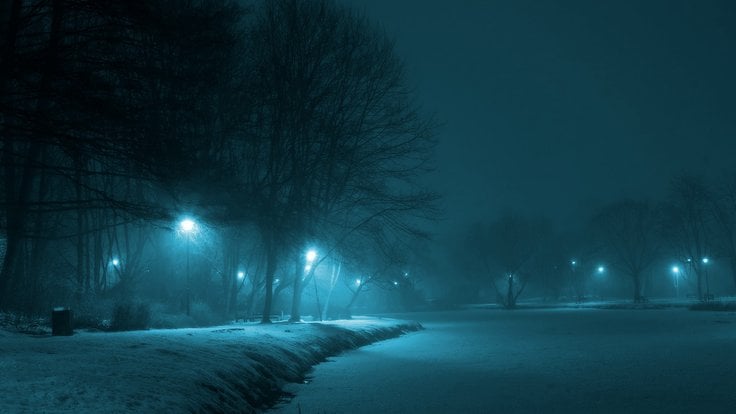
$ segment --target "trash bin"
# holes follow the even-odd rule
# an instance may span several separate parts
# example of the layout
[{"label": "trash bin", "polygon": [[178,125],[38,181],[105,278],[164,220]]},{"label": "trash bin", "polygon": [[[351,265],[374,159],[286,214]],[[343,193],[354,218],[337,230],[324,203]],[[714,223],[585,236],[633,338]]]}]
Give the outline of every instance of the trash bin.
[{"label": "trash bin", "polygon": [[61,307],[55,307],[52,312],[52,336],[68,336],[73,334],[72,321],[72,313],[69,308]]}]

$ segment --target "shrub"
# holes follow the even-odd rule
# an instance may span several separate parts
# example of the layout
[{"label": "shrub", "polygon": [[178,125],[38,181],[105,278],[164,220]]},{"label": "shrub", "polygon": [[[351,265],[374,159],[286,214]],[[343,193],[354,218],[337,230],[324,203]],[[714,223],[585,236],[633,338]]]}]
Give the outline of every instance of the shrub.
[{"label": "shrub", "polygon": [[208,326],[212,326],[220,324],[224,322],[223,318],[213,311],[211,307],[207,304],[203,302],[195,302],[192,303],[190,315],[196,325],[201,327]]},{"label": "shrub", "polygon": [[106,330],[110,328],[110,317],[113,305],[112,301],[102,299],[92,300],[88,299],[79,304],[77,308],[73,309],[73,325],[75,329],[100,330]]},{"label": "shrub", "polygon": [[114,331],[119,331],[140,330],[148,328],[151,320],[151,312],[148,304],[141,302],[123,302],[115,305],[110,326],[110,329]]}]

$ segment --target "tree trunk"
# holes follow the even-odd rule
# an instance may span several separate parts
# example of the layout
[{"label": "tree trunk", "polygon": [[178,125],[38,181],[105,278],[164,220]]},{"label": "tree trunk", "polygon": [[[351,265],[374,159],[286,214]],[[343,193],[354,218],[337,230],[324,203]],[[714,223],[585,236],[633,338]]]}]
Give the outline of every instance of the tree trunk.
[{"label": "tree trunk", "polygon": [[328,316],[329,305],[332,293],[339,279],[341,270],[341,263],[337,264],[337,269],[333,264],[333,268],[332,275],[330,281],[330,289],[327,295],[322,313],[321,320],[327,320]]},{"label": "tree trunk", "polygon": [[301,259],[301,255],[297,253],[295,260],[295,269],[293,287],[293,291],[291,313],[289,320],[292,323],[301,321],[300,310],[301,299],[302,295],[303,269]]},{"label": "tree trunk", "polygon": [[[6,202],[11,204],[6,211],[6,252],[0,276],[0,309],[7,307],[10,283],[12,278],[16,277],[18,264],[24,241],[24,231],[28,217],[27,208],[33,186],[37,173],[36,163],[41,153],[42,145],[37,139],[30,139],[30,143],[24,157],[19,157],[24,161],[23,172],[20,184],[15,192],[14,182],[11,187],[6,189]],[[59,0],[54,0],[52,4],[52,15],[49,38],[39,85],[39,99],[36,105],[36,111],[38,119],[46,121],[48,117],[49,104],[45,99],[51,87],[51,79],[58,66],[58,53],[61,42],[61,26],[63,14],[63,3]],[[3,156],[10,158],[11,164],[6,166],[6,184],[11,180],[7,174],[14,175],[12,164],[12,146],[6,142],[4,150],[11,150]],[[22,2],[13,2],[11,13],[11,19],[15,19]],[[5,55],[11,54],[13,50],[8,50],[13,44],[6,46]],[[11,21],[11,29],[17,30],[17,26],[13,27],[17,22]],[[46,125],[49,131],[53,130],[50,125]],[[15,34],[9,32],[8,37]]]},{"label": "tree trunk", "polygon": [[638,303],[642,302],[641,291],[641,279],[639,274],[636,274],[632,276],[633,281],[634,293],[634,303]]},{"label": "tree trunk", "polygon": [[265,292],[264,307],[261,322],[263,324],[270,324],[271,322],[270,315],[272,311],[273,293],[273,282],[277,267],[277,259],[275,238],[274,235],[269,233],[266,237],[266,259],[267,263],[266,267]]},{"label": "tree trunk", "polygon": [[366,283],[362,283],[362,284],[358,286],[356,290],[354,291],[350,301],[349,302],[345,308],[346,312],[350,315],[350,310],[351,308],[357,300],[357,299],[363,288],[365,284]]}]

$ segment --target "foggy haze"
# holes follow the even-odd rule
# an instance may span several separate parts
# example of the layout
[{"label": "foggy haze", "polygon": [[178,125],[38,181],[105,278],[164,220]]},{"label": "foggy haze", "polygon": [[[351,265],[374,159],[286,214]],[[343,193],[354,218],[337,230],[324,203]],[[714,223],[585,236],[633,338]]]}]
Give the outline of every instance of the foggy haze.
[{"label": "foggy haze", "polygon": [[442,191],[449,219],[447,227],[489,217],[508,209],[547,215],[571,225],[601,204],[624,197],[657,199],[665,196],[671,177],[684,172],[713,176],[734,171],[730,156],[736,151],[736,105],[732,98],[736,93],[736,59],[734,55],[736,6],[730,1],[627,1],[605,2],[573,1],[467,1],[450,7],[443,1],[399,1],[350,1],[383,26],[395,40],[397,49],[405,59],[409,76],[426,111],[435,111],[444,125],[438,133],[437,170],[432,179]]},{"label": "foggy haze", "polygon": [[736,2],[724,0],[464,0],[139,0],[11,0],[0,5],[0,412],[431,413],[734,412],[736,322]]}]

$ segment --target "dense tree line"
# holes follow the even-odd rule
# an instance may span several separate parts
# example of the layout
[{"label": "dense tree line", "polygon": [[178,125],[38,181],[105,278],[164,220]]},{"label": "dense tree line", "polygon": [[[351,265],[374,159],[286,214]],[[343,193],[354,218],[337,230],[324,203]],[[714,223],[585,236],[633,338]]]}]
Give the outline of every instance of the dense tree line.
[{"label": "dense tree line", "polygon": [[[246,297],[252,313],[259,302],[263,322],[269,322],[275,295],[287,288],[292,292],[292,318],[298,321],[302,292],[319,263],[363,260],[367,268],[380,269],[399,249],[387,247],[406,244],[425,235],[420,224],[436,216],[435,196],[415,181],[427,168],[433,144],[431,119],[422,115],[408,88],[401,63],[384,31],[363,17],[328,0],[311,2],[291,0],[256,2],[247,8],[235,1],[168,1],[14,0],[0,5],[0,55],[1,236],[0,309],[40,313],[56,302],[80,304],[101,296],[128,298],[142,294],[141,283],[157,298],[176,296],[164,281],[181,271],[181,254],[192,260],[194,295],[202,298],[214,279],[219,281],[217,306],[226,314],[235,313],[235,301],[248,281]],[[173,245],[179,219],[185,215],[197,219],[197,235]],[[304,275],[307,247],[320,246],[320,260]],[[375,253],[368,258],[353,253],[358,247]],[[196,242],[196,252],[181,248]]]},{"label": "dense tree line", "polygon": [[[463,264],[459,273],[472,276],[468,286],[476,291],[492,287],[490,298],[511,309],[528,284],[537,296],[550,300],[582,301],[593,294],[591,287],[594,282],[613,277],[618,285],[627,285],[628,295],[636,303],[647,301],[647,295],[654,293],[655,278],[666,279],[675,278],[674,285],[683,284],[682,290],[703,301],[712,300],[714,277],[718,274],[722,295],[736,291],[736,239],[734,235],[736,213],[734,176],[723,175],[719,180],[708,180],[700,176],[684,174],[673,178],[669,184],[668,196],[662,200],[621,200],[602,205],[579,223],[574,223],[574,230],[556,228],[547,220],[510,214],[499,217],[488,223],[478,223],[471,226],[461,235],[460,247],[450,251],[454,262]],[[667,291],[659,296],[675,295],[675,291]]]}]

